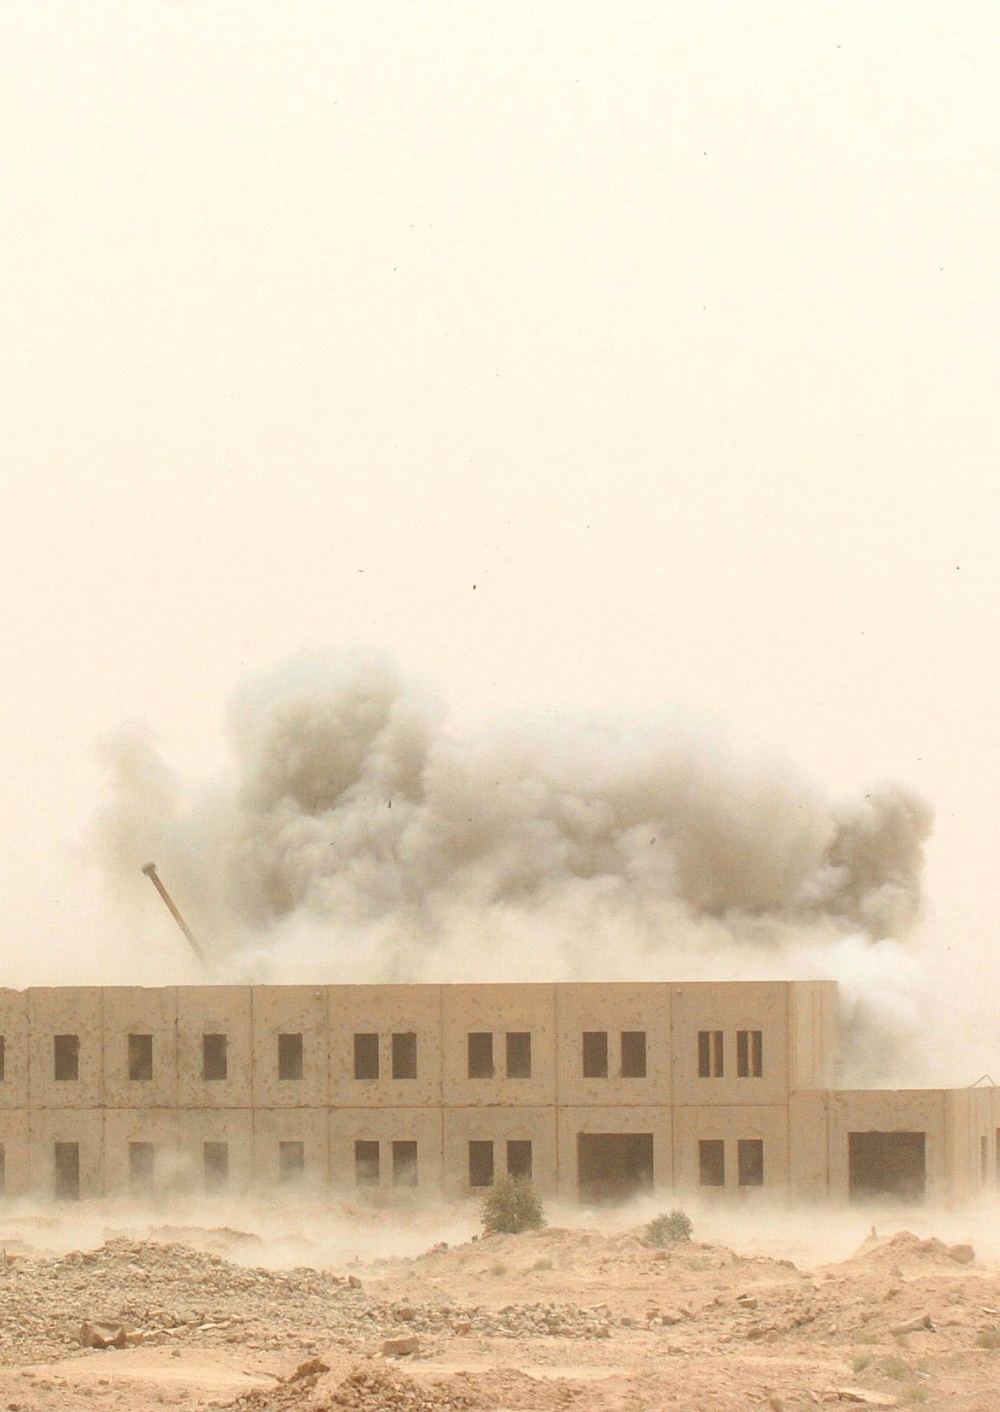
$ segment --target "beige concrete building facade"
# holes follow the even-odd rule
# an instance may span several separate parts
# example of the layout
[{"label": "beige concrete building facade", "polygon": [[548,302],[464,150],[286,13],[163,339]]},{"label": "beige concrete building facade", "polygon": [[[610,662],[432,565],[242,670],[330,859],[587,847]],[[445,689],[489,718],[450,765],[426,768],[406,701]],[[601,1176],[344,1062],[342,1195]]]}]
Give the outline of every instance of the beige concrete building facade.
[{"label": "beige concrete building facade", "polygon": [[75,1199],[127,1193],[139,1197],[189,1190],[239,1194],[253,1188],[351,1191],[361,1196],[468,1195],[507,1173],[529,1176],[544,1194],[590,1204],[659,1188],[716,1198],[959,1200],[997,1185],[1000,1168],[1000,1108],[995,1091],[838,1091],[837,987],[818,982],[778,982],[368,986],[215,986],[151,989],[130,987],[0,990],[0,1193],[7,1199],[33,1194]]}]

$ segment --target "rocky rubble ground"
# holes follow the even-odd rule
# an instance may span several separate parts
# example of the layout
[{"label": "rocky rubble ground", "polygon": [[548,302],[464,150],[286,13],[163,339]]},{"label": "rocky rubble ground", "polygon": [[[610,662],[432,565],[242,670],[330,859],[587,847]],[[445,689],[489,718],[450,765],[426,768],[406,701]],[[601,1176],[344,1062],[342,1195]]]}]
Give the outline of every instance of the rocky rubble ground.
[{"label": "rocky rubble ground", "polygon": [[[0,1365],[55,1364],[66,1369],[83,1358],[116,1360],[115,1345],[165,1359],[219,1361],[236,1357],[268,1376],[269,1385],[220,1402],[250,1412],[376,1411],[439,1412],[444,1409],[672,1408],[742,1412],[755,1406],[782,1412],[828,1402],[882,1407],[914,1404],[992,1412],[1000,1405],[1000,1275],[976,1264],[973,1250],[907,1234],[868,1239],[850,1260],[809,1271],[780,1260],[693,1241],[658,1250],[644,1244],[641,1229],[607,1236],[591,1231],[546,1230],[539,1233],[434,1246],[414,1259],[384,1259],[334,1272],[303,1265],[287,1270],[251,1268],[176,1241],[113,1237],[97,1249],[60,1255],[4,1254],[0,1264]],[[96,1354],[81,1343],[81,1332],[93,1343],[108,1341],[112,1350]]]}]

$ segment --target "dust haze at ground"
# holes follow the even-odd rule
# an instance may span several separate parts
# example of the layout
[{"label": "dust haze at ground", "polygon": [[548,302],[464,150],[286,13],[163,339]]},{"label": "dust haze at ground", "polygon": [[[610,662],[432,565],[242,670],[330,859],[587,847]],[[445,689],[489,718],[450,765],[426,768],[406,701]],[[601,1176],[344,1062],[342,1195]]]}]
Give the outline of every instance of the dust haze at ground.
[{"label": "dust haze at ground", "polygon": [[[481,1236],[475,1204],[387,1209],[293,1197],[284,1191],[279,1200],[172,1202],[154,1214],[130,1203],[85,1203],[81,1208],[14,1206],[0,1215],[0,1396],[27,1412],[100,1405],[129,1412],[155,1404],[303,1412],[335,1408],[552,1412],[572,1405],[600,1412],[811,1408],[818,1404],[993,1409],[1000,1351],[1000,1259],[993,1203],[962,1211],[849,1209],[801,1212],[750,1202],[738,1209],[693,1202],[694,1239],[662,1249],[644,1243],[645,1222],[670,1199],[666,1192],[616,1212],[551,1209],[548,1228],[519,1236]],[[97,1351],[80,1346],[86,1323],[122,1346]]]}]

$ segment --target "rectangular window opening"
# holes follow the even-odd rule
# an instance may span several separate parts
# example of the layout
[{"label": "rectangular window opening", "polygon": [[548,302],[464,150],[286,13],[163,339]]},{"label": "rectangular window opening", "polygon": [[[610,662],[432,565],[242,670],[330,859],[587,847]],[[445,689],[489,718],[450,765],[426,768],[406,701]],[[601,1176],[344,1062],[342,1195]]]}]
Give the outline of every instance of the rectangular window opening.
[{"label": "rectangular window opening", "polygon": [[608,1032],[584,1032],[582,1038],[583,1078],[608,1078]]},{"label": "rectangular window opening", "polygon": [[508,1079],[531,1079],[531,1032],[507,1032],[506,1037],[506,1075]]},{"label": "rectangular window opening", "polygon": [[149,1034],[128,1034],[127,1039],[127,1051],[128,1073],[130,1081],[151,1081],[153,1077],[153,1036]]},{"label": "rectangular window opening", "polygon": [[280,1141],[278,1145],[278,1178],[280,1183],[284,1184],[300,1181],[304,1175],[305,1165],[305,1146],[303,1141]]},{"label": "rectangular window opening", "polygon": [[699,1145],[699,1184],[705,1187],[725,1187],[725,1160],[723,1140],[700,1140]]},{"label": "rectangular window opening", "polygon": [[762,1030],[747,1031],[737,1031],[737,1077],[762,1077]]},{"label": "rectangular window opening", "polygon": [[303,1035],[299,1033],[279,1033],[277,1037],[278,1053],[278,1077],[280,1081],[303,1080]]},{"label": "rectangular window opening", "polygon": [[413,1032],[401,1032],[392,1034],[392,1079],[413,1080],[417,1079],[417,1035]]},{"label": "rectangular window opening", "polygon": [[152,1193],[154,1185],[154,1168],[155,1164],[154,1147],[151,1142],[129,1142],[129,1191],[132,1196],[145,1196]]},{"label": "rectangular window opening", "polygon": [[54,1150],[55,1196],[57,1200],[80,1200],[80,1165],[79,1144],[75,1142],[55,1142]]},{"label": "rectangular window opening", "polygon": [[379,1052],[379,1037],[377,1033],[355,1033],[354,1038],[354,1076],[356,1080],[378,1080],[380,1075]]},{"label": "rectangular window opening", "polygon": [[737,1142],[738,1182],[740,1187],[762,1186],[764,1182],[764,1158],[763,1141],[759,1139],[742,1139]]},{"label": "rectangular window opening", "polygon": [[626,1078],[645,1078],[647,1071],[646,1042],[646,1033],[639,1031],[621,1032],[621,1077]]},{"label": "rectangular window opening", "polygon": [[229,1143],[224,1141],[206,1141],[203,1145],[203,1162],[204,1184],[206,1192],[218,1193],[227,1190],[229,1178]]},{"label": "rectangular window opening", "polygon": [[79,1037],[75,1034],[54,1035],[54,1077],[56,1081],[76,1081],[79,1076]]},{"label": "rectangular window opening", "polygon": [[494,1181],[494,1145],[492,1141],[478,1140],[470,1140],[468,1149],[469,1186],[473,1188],[489,1187]]},{"label": "rectangular window opening", "polygon": [[722,1031],[699,1031],[698,1036],[698,1077],[724,1077],[724,1039]]},{"label": "rectangular window opening", "polygon": [[366,1140],[355,1141],[355,1177],[356,1185],[360,1187],[378,1186],[380,1181],[380,1145],[378,1141]]},{"label": "rectangular window opening", "polygon": [[228,1077],[228,1038],[226,1034],[207,1033],[203,1034],[202,1055],[202,1076],[204,1081],[224,1081]]},{"label": "rectangular window opening", "polygon": [[528,1181],[532,1180],[532,1142],[528,1140],[507,1140],[506,1147],[507,1176],[514,1178],[520,1178]]},{"label": "rectangular window opening", "polygon": [[493,1035],[489,1032],[472,1032],[467,1035],[468,1075],[469,1079],[487,1079],[494,1077],[493,1044]]},{"label": "rectangular window opening", "polygon": [[417,1142],[410,1140],[392,1141],[393,1185],[397,1187],[417,1187]]}]

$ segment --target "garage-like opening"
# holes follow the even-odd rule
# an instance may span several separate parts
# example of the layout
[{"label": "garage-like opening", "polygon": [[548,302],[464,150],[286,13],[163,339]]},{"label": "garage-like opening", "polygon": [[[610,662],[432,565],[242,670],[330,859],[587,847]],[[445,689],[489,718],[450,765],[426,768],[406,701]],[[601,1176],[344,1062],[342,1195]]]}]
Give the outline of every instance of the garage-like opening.
[{"label": "garage-like opening", "polygon": [[579,1200],[588,1204],[621,1202],[639,1193],[651,1190],[653,1185],[653,1134],[647,1133],[581,1134],[577,1138]]},{"label": "garage-like opening", "polygon": [[887,1198],[907,1202],[922,1201],[926,1191],[926,1136],[924,1132],[862,1132],[849,1134],[849,1194],[852,1201],[883,1200]]}]

